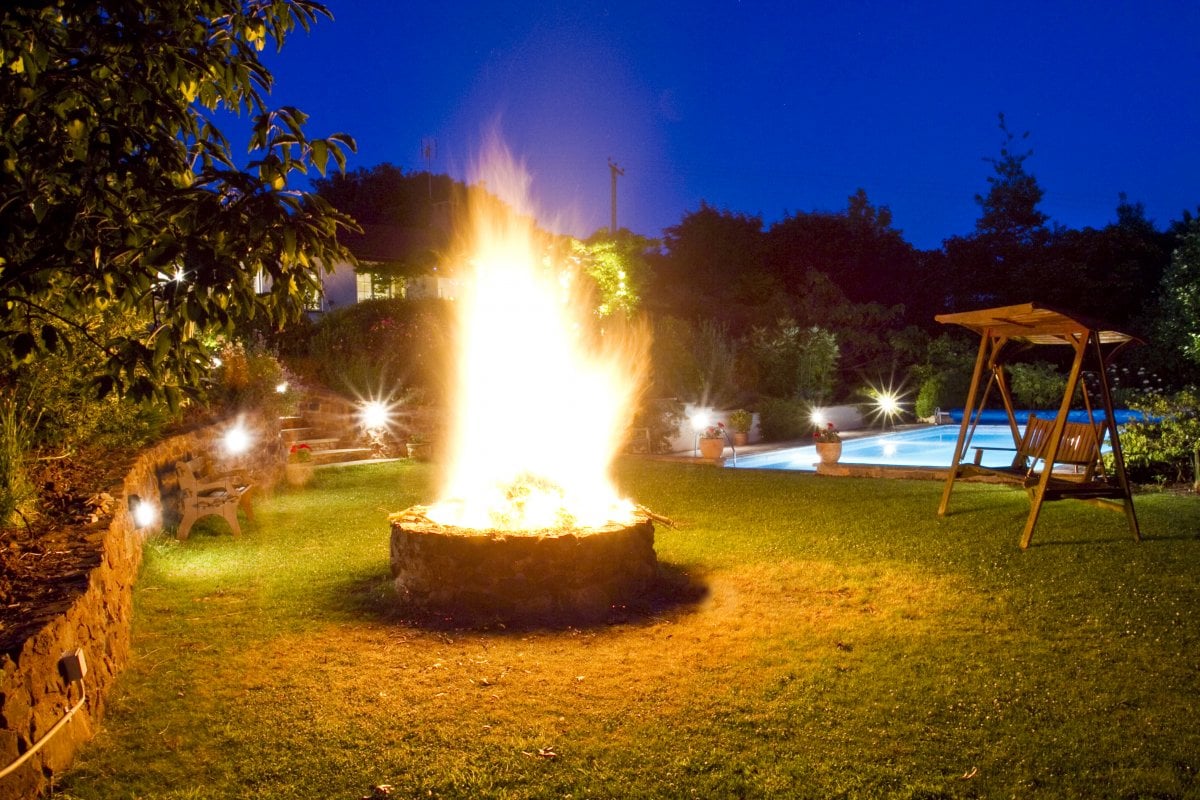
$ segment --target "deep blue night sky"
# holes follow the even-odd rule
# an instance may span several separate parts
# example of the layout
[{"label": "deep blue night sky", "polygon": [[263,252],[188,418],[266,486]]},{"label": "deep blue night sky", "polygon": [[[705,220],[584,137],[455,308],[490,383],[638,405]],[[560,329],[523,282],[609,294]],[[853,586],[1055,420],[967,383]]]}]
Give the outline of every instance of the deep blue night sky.
[{"label": "deep blue night sky", "polygon": [[788,212],[844,209],[847,196],[862,186],[874,203],[891,207],[895,225],[919,248],[937,248],[946,237],[969,233],[979,212],[976,204],[1002,142],[996,115],[1003,110],[1014,132],[1030,131],[1028,167],[1047,193],[1041,209],[1066,227],[1102,226],[1114,220],[1119,191],[1143,204],[1160,229],[1200,203],[1200,109],[1195,82],[1200,74],[1200,2],[1085,2],[772,2],[414,3],[385,0],[326,0],[336,17],[265,57],[277,80],[271,103],[296,105],[311,115],[310,134],[346,131],[360,143],[352,168],[389,161],[410,170],[423,169],[422,140],[437,140],[433,170],[467,179],[487,130],[493,126],[531,174],[544,225],[584,236],[609,223],[610,157],[626,170],[618,185],[619,225],[653,237],[704,201],[719,208],[761,215],[768,224]]}]

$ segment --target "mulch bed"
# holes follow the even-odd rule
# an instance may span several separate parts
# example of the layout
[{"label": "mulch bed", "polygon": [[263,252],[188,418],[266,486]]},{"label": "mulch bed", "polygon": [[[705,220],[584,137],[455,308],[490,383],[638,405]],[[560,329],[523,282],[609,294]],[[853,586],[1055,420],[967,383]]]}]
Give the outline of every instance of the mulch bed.
[{"label": "mulch bed", "polygon": [[89,573],[100,561],[100,544],[104,536],[112,502],[105,490],[118,482],[128,467],[125,455],[108,450],[98,453],[79,453],[70,458],[34,462],[31,473],[34,485],[40,487],[38,513],[25,521],[0,529],[0,653],[15,653],[46,621],[63,612],[86,587]]}]

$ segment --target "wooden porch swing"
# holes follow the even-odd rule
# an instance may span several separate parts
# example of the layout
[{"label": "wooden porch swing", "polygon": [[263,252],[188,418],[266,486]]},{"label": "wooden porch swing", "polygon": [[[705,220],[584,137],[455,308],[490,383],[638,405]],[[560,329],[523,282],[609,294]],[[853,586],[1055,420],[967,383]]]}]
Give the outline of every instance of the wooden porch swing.
[{"label": "wooden porch swing", "polygon": [[[1030,495],[1031,507],[1020,542],[1023,549],[1029,546],[1043,502],[1061,499],[1078,499],[1123,512],[1135,540],[1141,538],[1124,463],[1106,370],[1115,355],[1127,345],[1140,340],[1080,316],[1035,303],[1010,306],[935,316],[937,322],[960,325],[980,334],[981,340],[953,457],[937,513],[945,516],[956,478],[985,474],[1022,485]],[[1075,355],[1058,413],[1052,421],[1031,415],[1022,434],[1016,419],[1012,398],[1003,368],[1008,358],[1037,345],[1071,346]],[[977,448],[973,461],[964,463],[963,459],[993,388],[998,391],[1013,438],[1015,456],[1010,466],[998,469],[980,465],[983,448]],[[1097,421],[1086,386],[1081,379],[1084,363],[1090,358],[1098,379],[1104,419]],[[1086,422],[1070,422],[1067,417],[1078,389],[1088,418]],[[1114,476],[1107,474],[1100,454],[1106,433],[1111,449]]]}]

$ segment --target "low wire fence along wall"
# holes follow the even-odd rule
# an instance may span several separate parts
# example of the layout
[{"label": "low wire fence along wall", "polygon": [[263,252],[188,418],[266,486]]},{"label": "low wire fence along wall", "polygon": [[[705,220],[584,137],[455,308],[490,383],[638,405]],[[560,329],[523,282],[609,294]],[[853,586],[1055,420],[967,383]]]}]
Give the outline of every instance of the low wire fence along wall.
[{"label": "low wire fence along wall", "polygon": [[[104,712],[113,683],[130,658],[132,590],[139,571],[145,540],[162,531],[162,517],[168,526],[178,519],[174,462],[188,457],[216,452],[224,428],[215,426],[174,436],[147,449],[137,456],[120,485],[109,490],[113,496],[112,517],[84,530],[70,532],[85,541],[84,566],[66,597],[34,612],[35,618],[23,624],[29,634],[0,654],[0,796],[0,800],[23,800],[45,793],[54,776],[67,768],[81,745],[92,738]],[[134,497],[161,510],[158,521],[139,528],[129,507]],[[270,484],[280,467],[266,462],[249,465],[258,480]],[[79,677],[76,653],[81,653],[87,672]],[[259,426],[264,435],[270,436],[270,426]]]}]

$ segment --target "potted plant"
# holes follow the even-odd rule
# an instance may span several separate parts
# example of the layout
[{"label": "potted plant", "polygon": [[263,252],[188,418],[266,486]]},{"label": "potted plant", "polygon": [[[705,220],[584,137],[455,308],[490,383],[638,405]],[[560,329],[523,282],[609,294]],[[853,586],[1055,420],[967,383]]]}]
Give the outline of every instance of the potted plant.
[{"label": "potted plant", "polygon": [[719,422],[717,424],[706,427],[701,433],[699,439],[699,447],[702,457],[709,460],[716,460],[721,458],[725,445],[725,428],[723,423]]},{"label": "potted plant", "polygon": [[301,442],[291,445],[288,455],[288,460],[285,466],[285,476],[288,483],[293,486],[302,486],[306,484],[312,479],[314,470],[312,447],[306,443]]},{"label": "potted plant", "polygon": [[743,446],[747,444],[749,432],[753,424],[753,415],[744,409],[737,409],[729,414],[729,422],[734,432],[733,437],[733,444],[736,446]]},{"label": "potted plant", "polygon": [[835,464],[840,458],[842,450],[842,441],[838,431],[832,422],[828,422],[824,428],[819,427],[814,430],[813,436],[816,449],[821,463],[827,465]]}]

